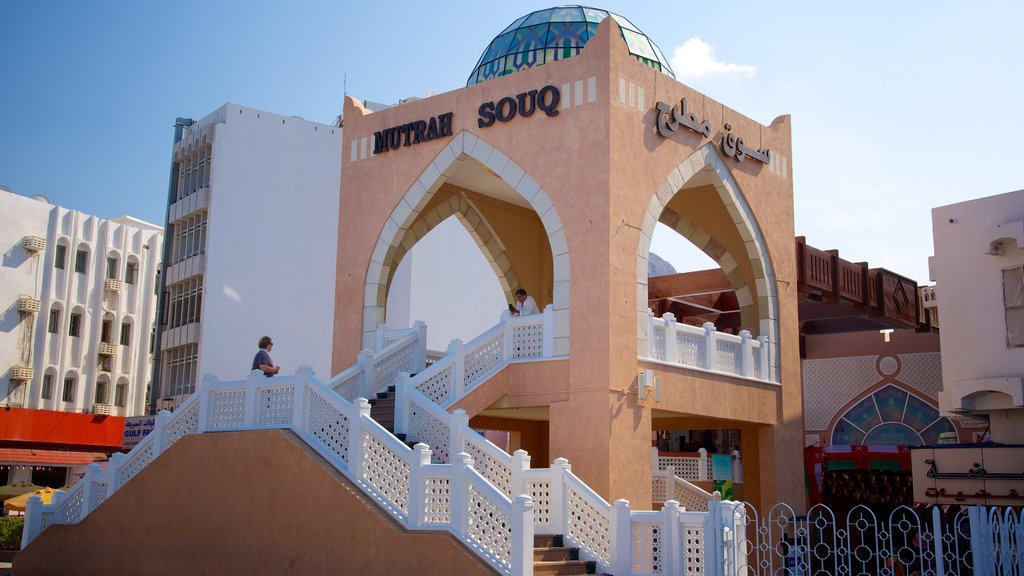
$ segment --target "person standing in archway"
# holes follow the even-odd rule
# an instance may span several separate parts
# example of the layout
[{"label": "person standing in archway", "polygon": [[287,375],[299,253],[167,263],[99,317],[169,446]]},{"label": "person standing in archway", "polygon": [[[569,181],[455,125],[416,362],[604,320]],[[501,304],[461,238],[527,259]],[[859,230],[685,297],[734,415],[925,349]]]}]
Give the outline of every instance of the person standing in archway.
[{"label": "person standing in archway", "polygon": [[541,313],[533,297],[529,296],[524,289],[520,288],[515,292],[516,300],[515,309],[516,311],[515,316],[523,316]]}]

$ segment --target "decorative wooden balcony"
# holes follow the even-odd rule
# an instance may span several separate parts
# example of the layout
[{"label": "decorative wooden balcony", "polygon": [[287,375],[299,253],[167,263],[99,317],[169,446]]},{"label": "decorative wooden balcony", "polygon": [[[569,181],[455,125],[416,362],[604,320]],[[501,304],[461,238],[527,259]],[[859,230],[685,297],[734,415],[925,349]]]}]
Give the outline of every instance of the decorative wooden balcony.
[{"label": "decorative wooden balcony", "polygon": [[119,292],[123,290],[124,285],[123,281],[117,280],[118,279],[106,278],[104,286],[106,291],[113,292]]},{"label": "decorative wooden balcony", "polygon": [[40,312],[40,301],[28,295],[21,294],[18,298],[18,312],[34,314]]},{"label": "decorative wooden balcony", "polygon": [[29,235],[24,237],[23,242],[23,248],[31,252],[39,252],[45,250],[46,244],[46,239],[36,236]]},{"label": "decorative wooden balcony", "polygon": [[92,410],[93,414],[100,415],[112,415],[112,409],[110,405],[105,403],[94,403]]},{"label": "decorative wooden balcony", "polygon": [[102,355],[106,355],[111,356],[116,354],[118,346],[114,344],[103,342],[99,343],[98,353]]}]

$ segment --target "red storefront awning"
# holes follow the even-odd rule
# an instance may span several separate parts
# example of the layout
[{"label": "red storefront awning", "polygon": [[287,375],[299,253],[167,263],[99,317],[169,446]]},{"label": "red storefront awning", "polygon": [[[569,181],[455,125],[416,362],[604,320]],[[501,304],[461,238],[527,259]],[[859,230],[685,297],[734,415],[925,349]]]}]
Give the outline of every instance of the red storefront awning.
[{"label": "red storefront awning", "polygon": [[123,443],[124,417],[108,416],[44,410],[13,408],[9,410],[0,410],[0,446],[11,448],[34,448],[89,452],[109,452],[120,451]]}]

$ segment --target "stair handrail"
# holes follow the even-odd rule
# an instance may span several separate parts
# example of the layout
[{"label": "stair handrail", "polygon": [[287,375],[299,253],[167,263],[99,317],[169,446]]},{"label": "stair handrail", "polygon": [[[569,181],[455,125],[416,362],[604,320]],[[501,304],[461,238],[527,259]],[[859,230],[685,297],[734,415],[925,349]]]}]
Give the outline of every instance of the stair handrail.
[{"label": "stair handrail", "polygon": [[511,455],[496,446],[470,427],[467,413],[461,408],[449,413],[413,386],[413,377],[404,372],[396,382],[395,421],[395,432],[417,442],[423,442],[432,447],[432,458],[434,463],[448,463],[450,454],[467,453],[474,459],[474,468],[510,499],[527,491],[523,474],[530,465],[530,456],[525,450],[517,450]]},{"label": "stair handrail", "polygon": [[340,395],[350,401],[358,397],[373,398],[379,393],[385,392],[400,372],[416,373],[423,370],[426,360],[426,324],[417,320],[411,328],[398,330],[379,325],[375,335],[375,342],[378,346],[377,351],[367,350],[360,351],[356,364],[328,380],[327,385]]},{"label": "stair handrail", "polygon": [[[57,523],[78,523],[177,440],[170,436],[181,430],[204,432],[266,429],[290,429],[368,495],[405,528],[450,531],[499,573],[517,576],[532,574],[533,506],[529,496],[521,495],[510,499],[474,468],[471,456],[460,452],[452,464],[430,464],[430,448],[420,443],[412,450],[370,417],[370,404],[362,397],[352,404],[316,379],[311,368],[302,365],[294,375],[267,378],[255,370],[245,381],[223,382],[207,376],[198,390],[173,414],[162,412],[153,431],[126,456],[112,458],[108,471],[90,465],[79,489],[56,494],[53,503],[44,505],[39,497],[29,498],[22,547],[27,547],[47,526]],[[428,500],[438,478],[447,478],[447,490],[432,492],[441,496],[435,501]],[[107,482],[109,490],[101,499],[86,498],[102,482]],[[175,423],[186,422],[175,430]]]},{"label": "stair handrail", "polygon": [[707,511],[707,501],[713,498],[712,494],[685,479],[678,476],[673,468],[662,470],[653,470],[652,475],[652,503],[664,503],[670,501],[678,501],[686,510],[695,511]]},{"label": "stair handrail", "polygon": [[772,376],[769,361],[768,336],[753,337],[749,331],[743,330],[736,335],[718,331],[713,323],[707,322],[697,327],[678,322],[673,313],[665,312],[660,319],[655,317],[653,311],[648,308],[648,338],[645,359],[685,366],[703,371],[752,379],[764,382],[778,383]]}]

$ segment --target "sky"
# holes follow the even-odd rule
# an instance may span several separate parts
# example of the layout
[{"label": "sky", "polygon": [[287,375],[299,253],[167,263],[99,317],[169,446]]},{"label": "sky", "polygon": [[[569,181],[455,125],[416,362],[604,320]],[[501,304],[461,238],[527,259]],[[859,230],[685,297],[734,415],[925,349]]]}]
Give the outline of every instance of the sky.
[{"label": "sky", "polygon": [[[554,5],[547,2],[394,2],[177,0],[173,2],[4,0],[0,9],[0,183],[25,196],[41,194],[60,205],[106,218],[129,215],[163,225],[175,117],[200,118],[228,102],[330,124],[341,111],[343,94],[384,103],[460,88],[489,41],[520,15]],[[892,270],[928,285],[927,257],[932,254],[930,208],[1024,188],[1018,168],[1024,148],[1024,114],[1019,103],[1023,80],[1018,37],[1024,22],[1024,3],[931,1],[655,2],[609,0],[594,5],[626,16],[661,47],[683,83],[766,125],[779,115],[792,115],[796,232],[818,249],[838,249],[842,258]],[[707,267],[693,264],[685,240],[659,233],[654,250],[681,270]]]}]

